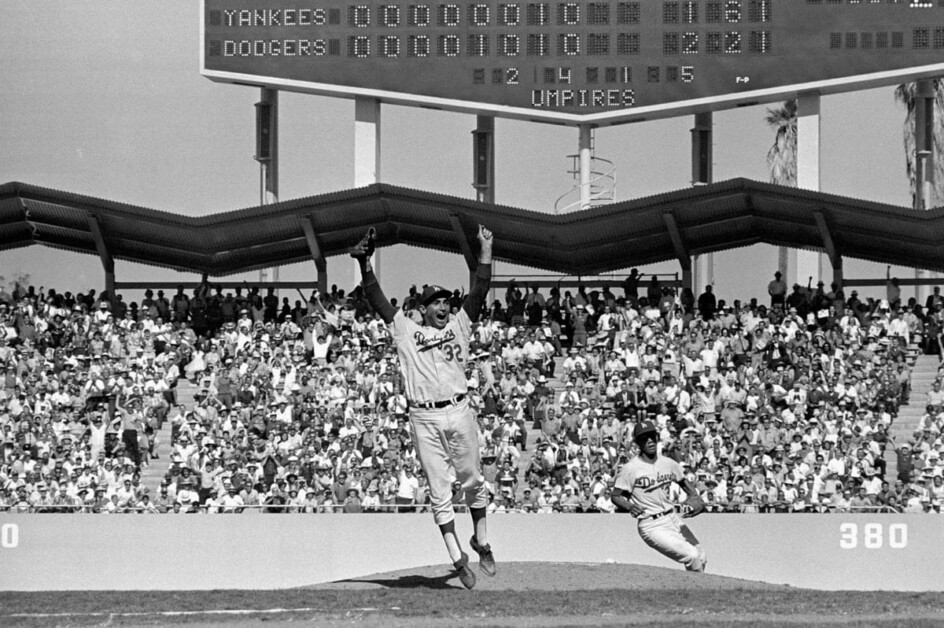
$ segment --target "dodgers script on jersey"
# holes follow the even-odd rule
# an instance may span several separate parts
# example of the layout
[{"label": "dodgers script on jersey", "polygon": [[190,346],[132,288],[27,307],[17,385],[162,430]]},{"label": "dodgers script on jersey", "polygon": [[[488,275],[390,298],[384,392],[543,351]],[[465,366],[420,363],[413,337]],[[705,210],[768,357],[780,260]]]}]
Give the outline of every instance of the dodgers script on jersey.
[{"label": "dodgers script on jersey", "polygon": [[442,401],[467,392],[467,382],[465,376],[465,365],[468,358],[467,354],[471,333],[471,321],[464,308],[460,308],[457,314],[452,315],[443,330],[418,324],[406,316],[402,311],[398,311],[390,325],[394,344],[398,353],[405,385],[405,393],[408,399],[415,402],[433,402]]},{"label": "dodgers script on jersey", "polygon": [[615,488],[629,492],[633,501],[645,511],[643,517],[665,512],[672,509],[675,505],[666,497],[666,490],[671,483],[681,481],[684,476],[682,469],[678,462],[673,459],[661,455],[653,462],[648,462],[641,456],[637,456],[624,465],[620,471],[615,483]]}]

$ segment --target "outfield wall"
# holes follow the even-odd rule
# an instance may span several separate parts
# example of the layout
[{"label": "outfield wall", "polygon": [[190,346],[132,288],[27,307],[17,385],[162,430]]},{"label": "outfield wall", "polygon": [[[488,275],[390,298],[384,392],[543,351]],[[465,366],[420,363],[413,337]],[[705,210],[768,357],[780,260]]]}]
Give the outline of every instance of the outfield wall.
[{"label": "outfield wall", "polygon": [[[20,515],[0,512],[0,590],[162,590],[269,589],[296,587],[389,571],[447,562],[446,552],[431,515],[101,515],[64,514]],[[940,560],[944,546],[944,519],[934,515],[704,515],[688,522],[709,555],[709,573],[817,589],[894,590],[944,590],[944,573]],[[628,515],[542,515],[496,515],[490,518],[490,538],[498,561],[619,562],[682,568],[642,544]],[[470,521],[464,514],[457,525],[464,545],[471,533]]]}]

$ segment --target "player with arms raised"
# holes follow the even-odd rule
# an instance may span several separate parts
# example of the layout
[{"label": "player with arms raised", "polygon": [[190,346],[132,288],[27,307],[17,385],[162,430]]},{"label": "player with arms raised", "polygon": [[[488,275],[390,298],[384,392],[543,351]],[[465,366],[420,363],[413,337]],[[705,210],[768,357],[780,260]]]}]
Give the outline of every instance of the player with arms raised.
[{"label": "player with arms raised", "polygon": [[665,456],[660,456],[658,450],[658,429],[653,421],[645,420],[636,425],[633,432],[633,438],[640,451],[639,455],[632,459],[622,467],[615,482],[612,502],[621,510],[629,512],[637,519],[638,533],[646,544],[668,557],[685,565],[687,570],[703,572],[707,561],[705,553],[687,527],[680,520],[671,501],[667,499],[666,490],[672,482],[678,483],[688,496],[683,508],[683,517],[693,517],[702,512],[705,506],[692,483],[686,479],[678,462]]},{"label": "player with arms raised", "polygon": [[374,249],[374,229],[349,252],[360,264],[363,289],[370,305],[390,327],[404,381],[414,444],[419,460],[428,479],[433,513],[452,561],[464,586],[470,589],[476,584],[476,576],[468,565],[468,556],[462,549],[455,531],[452,485],[455,481],[461,484],[475,529],[469,545],[478,553],[481,572],[492,577],[496,574],[495,561],[487,537],[486,515],[487,491],[481,469],[477,421],[469,403],[465,374],[472,325],[478,318],[487,295],[491,277],[492,233],[480,224],[478,230],[479,260],[474,283],[460,311],[455,316],[450,316],[450,291],[438,286],[427,286],[420,296],[418,310],[424,321],[419,325],[393,306],[384,295],[372,270],[370,259]]}]

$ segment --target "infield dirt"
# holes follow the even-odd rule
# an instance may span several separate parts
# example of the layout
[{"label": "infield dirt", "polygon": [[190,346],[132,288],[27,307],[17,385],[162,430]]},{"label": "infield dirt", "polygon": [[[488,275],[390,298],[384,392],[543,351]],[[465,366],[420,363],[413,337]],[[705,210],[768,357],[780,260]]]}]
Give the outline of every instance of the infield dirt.
[{"label": "infield dirt", "polygon": [[[473,570],[479,575],[474,591],[580,591],[610,589],[621,589],[629,591],[650,590],[697,590],[790,589],[781,585],[689,572],[679,569],[610,563],[502,563],[498,577],[490,578],[477,571],[477,565],[472,563]],[[438,565],[375,575],[315,586],[314,590],[368,590],[382,588],[463,588],[447,566]]]}]

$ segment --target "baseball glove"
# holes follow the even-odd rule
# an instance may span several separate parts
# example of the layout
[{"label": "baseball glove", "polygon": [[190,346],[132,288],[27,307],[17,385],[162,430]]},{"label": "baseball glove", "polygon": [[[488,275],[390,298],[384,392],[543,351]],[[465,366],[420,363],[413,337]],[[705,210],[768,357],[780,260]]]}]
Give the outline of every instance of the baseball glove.
[{"label": "baseball glove", "polygon": [[681,509],[683,518],[690,518],[702,513],[705,509],[705,502],[697,495],[690,495],[683,503]]},{"label": "baseball glove", "polygon": [[355,259],[368,259],[372,256],[375,249],[375,232],[374,228],[370,228],[365,237],[349,250],[350,256]]}]

